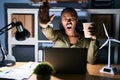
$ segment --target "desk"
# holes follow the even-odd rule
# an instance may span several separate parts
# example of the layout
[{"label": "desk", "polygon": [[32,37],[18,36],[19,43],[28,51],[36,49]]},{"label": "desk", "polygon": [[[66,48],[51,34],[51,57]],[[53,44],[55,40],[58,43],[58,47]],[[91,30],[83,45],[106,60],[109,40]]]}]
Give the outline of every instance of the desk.
[{"label": "desk", "polygon": [[[82,74],[56,74],[52,76],[51,75],[51,80],[120,80],[120,65],[113,65],[119,70],[118,73],[115,75],[101,73],[99,72],[102,67],[106,65],[102,64],[94,64],[96,65],[87,64],[87,73],[85,74],[80,75]],[[22,65],[26,63],[24,62],[17,62],[16,65],[12,66],[14,68]],[[30,78],[29,80],[36,80],[36,76],[34,73]]]}]

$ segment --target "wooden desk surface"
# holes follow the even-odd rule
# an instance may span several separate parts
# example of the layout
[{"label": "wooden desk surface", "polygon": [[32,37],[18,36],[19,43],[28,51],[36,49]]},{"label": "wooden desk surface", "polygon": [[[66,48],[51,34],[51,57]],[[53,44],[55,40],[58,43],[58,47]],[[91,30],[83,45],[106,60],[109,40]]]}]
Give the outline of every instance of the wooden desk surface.
[{"label": "wooden desk surface", "polygon": [[[106,65],[102,64],[94,64],[96,65],[87,64],[87,73],[85,74],[56,74],[52,76],[51,75],[51,80],[120,80],[120,65],[113,65],[118,69],[118,73],[114,75],[102,73],[99,72],[102,67]],[[22,65],[26,63],[24,62],[17,62],[16,65],[12,66],[14,68]],[[36,76],[34,73],[30,78],[29,80],[36,80]]]}]

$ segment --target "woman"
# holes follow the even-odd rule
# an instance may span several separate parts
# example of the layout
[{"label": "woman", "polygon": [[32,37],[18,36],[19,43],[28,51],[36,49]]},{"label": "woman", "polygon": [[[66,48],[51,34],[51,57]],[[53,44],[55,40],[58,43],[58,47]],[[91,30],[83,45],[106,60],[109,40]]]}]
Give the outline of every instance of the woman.
[{"label": "woman", "polygon": [[[41,27],[44,34],[48,39],[53,41],[54,47],[58,47],[73,48],[88,48],[88,55],[87,59],[88,63],[94,64],[95,63],[98,52],[98,46],[99,46],[95,33],[95,29],[94,27],[89,29],[90,32],[92,37],[90,38],[92,39],[86,39],[83,34],[80,34],[78,29],[77,28],[78,20],[78,16],[76,11],[72,8],[67,8],[63,9],[62,13],[61,14],[61,23],[63,27],[63,29],[61,30],[53,30],[49,25],[52,21],[54,19],[54,15],[53,14],[50,18],[49,15],[49,6],[48,2],[44,2],[43,6],[40,6],[39,13],[39,23]],[[91,26],[93,26],[92,24]]]}]

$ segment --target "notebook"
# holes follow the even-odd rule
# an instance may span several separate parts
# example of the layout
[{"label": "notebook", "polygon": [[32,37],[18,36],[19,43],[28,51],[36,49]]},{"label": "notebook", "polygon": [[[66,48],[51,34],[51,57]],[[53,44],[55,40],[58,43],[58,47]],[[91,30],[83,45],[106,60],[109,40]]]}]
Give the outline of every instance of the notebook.
[{"label": "notebook", "polygon": [[34,69],[35,69],[35,67],[40,63],[36,62],[29,62],[17,68],[14,68],[8,69],[2,72],[0,72],[0,80],[28,80],[32,74]]},{"label": "notebook", "polygon": [[57,74],[79,74],[86,73],[86,69],[87,57],[87,49],[85,48],[45,48],[44,51],[44,61],[48,61],[51,65],[52,64]]}]

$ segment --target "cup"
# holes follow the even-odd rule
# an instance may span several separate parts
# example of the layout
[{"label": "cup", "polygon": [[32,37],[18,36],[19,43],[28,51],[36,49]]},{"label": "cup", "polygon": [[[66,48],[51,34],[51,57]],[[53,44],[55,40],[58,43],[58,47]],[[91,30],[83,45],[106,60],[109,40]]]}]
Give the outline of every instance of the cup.
[{"label": "cup", "polygon": [[94,26],[91,25],[95,23],[93,22],[86,22],[84,23],[83,24],[83,29],[85,38],[91,38],[91,33],[89,32],[89,28]]}]

